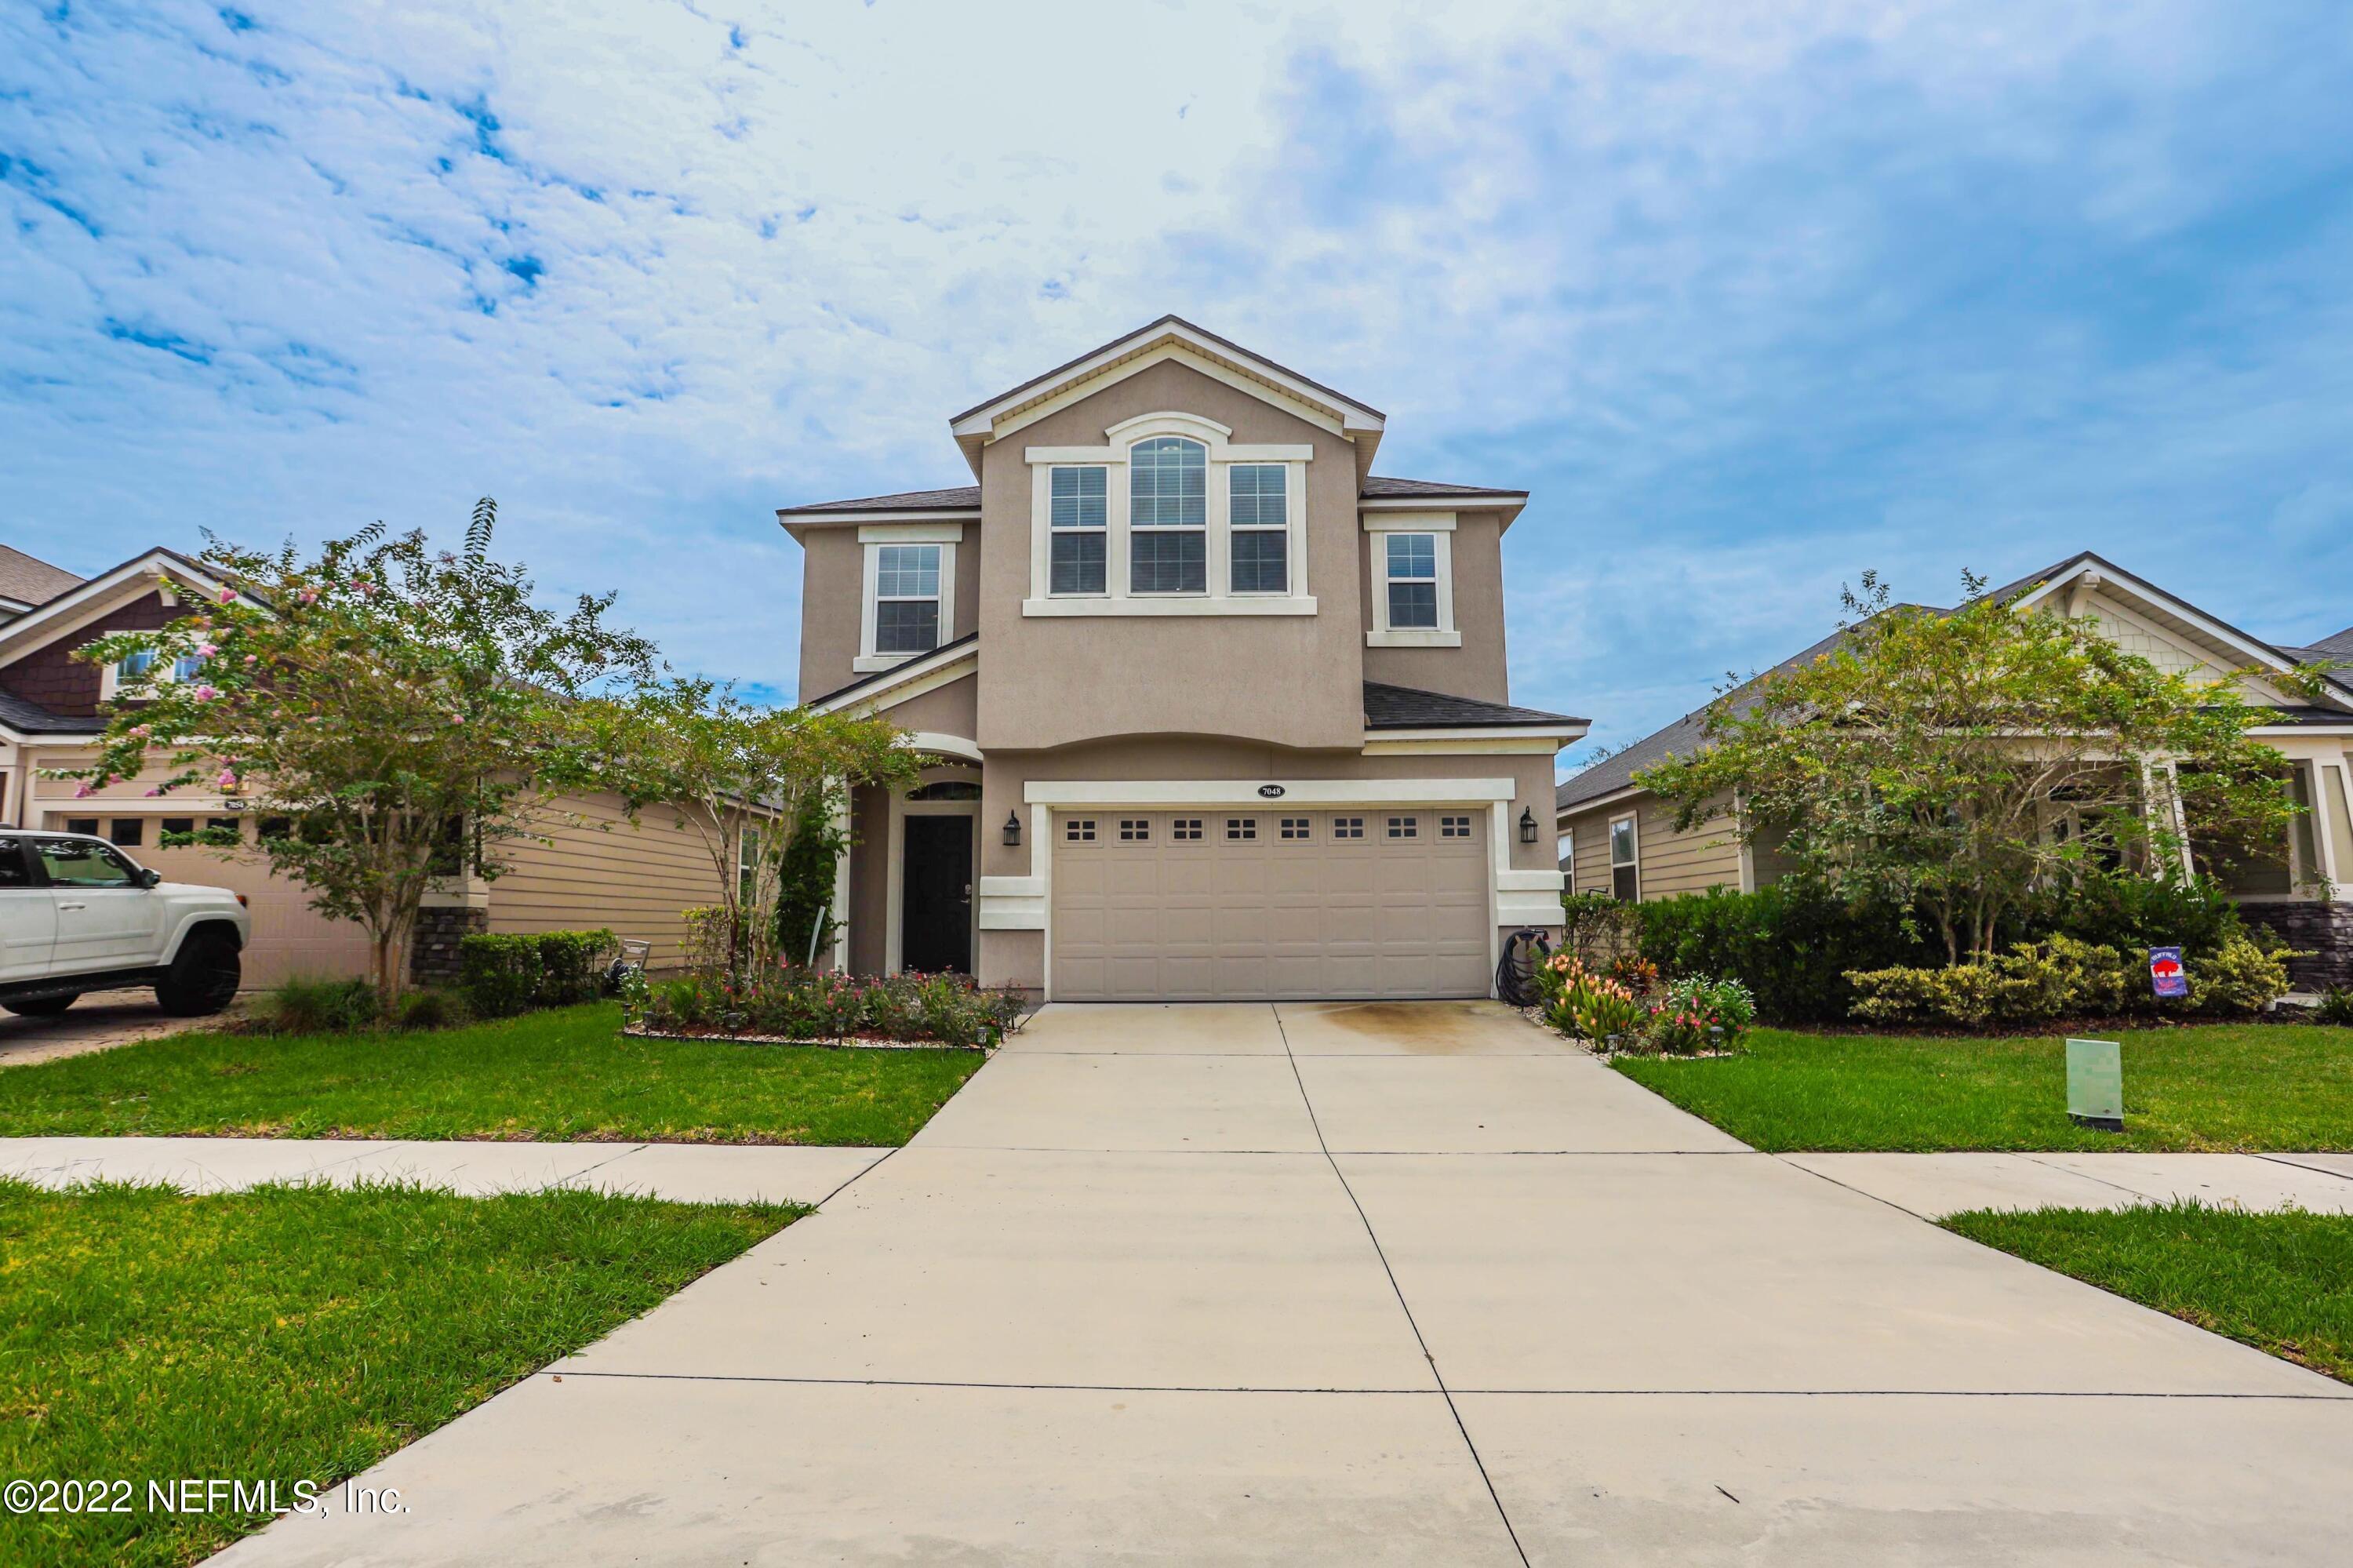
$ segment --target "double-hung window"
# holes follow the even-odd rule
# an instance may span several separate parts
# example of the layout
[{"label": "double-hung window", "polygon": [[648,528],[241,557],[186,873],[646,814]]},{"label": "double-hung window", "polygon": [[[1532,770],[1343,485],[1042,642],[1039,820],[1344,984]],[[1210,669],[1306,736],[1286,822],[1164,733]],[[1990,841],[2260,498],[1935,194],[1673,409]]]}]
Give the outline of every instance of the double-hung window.
[{"label": "double-hung window", "polygon": [[126,655],[117,663],[116,672],[121,679],[134,679],[148,673],[155,663],[157,656],[152,650],[139,650]]},{"label": "double-hung window", "polygon": [[1107,562],[1107,468],[1101,466],[1053,467],[1050,480],[1050,592],[1056,595],[1101,595],[1106,591]]},{"label": "double-hung window", "polygon": [[1609,825],[1609,843],[1612,896],[1620,901],[1630,903],[1639,901],[1639,846],[1637,822],[1633,815],[1613,819]]},{"label": "double-hung window", "polygon": [[875,564],[874,652],[883,655],[918,654],[938,646],[941,618],[940,586],[942,546],[935,544],[881,545]]},{"label": "double-hung window", "polygon": [[1278,463],[1236,463],[1229,468],[1230,590],[1234,594],[1282,594],[1288,592],[1288,529],[1287,466]]},{"label": "double-hung window", "polygon": [[1433,534],[1390,533],[1384,535],[1388,625],[1392,630],[1439,629],[1437,542]]},{"label": "double-hung window", "polygon": [[1129,505],[1130,593],[1140,595],[1198,595],[1207,593],[1207,450],[1201,443],[1177,437],[1161,437],[1141,442],[1131,449]]}]

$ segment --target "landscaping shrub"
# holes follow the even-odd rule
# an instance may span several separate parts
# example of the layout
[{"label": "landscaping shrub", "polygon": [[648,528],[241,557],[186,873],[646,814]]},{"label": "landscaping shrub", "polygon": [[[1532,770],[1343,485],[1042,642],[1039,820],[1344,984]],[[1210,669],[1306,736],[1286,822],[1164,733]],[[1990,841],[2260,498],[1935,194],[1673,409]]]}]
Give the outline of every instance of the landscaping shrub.
[{"label": "landscaping shrub", "polygon": [[2266,944],[2241,932],[2226,937],[2214,952],[2185,960],[2189,988],[2189,1002],[2200,1012],[2215,1016],[2242,1016],[2258,1013],[2291,989],[2287,959],[2297,956],[2273,938]]},{"label": "landscaping shrub", "polygon": [[2211,951],[2185,959],[2190,995],[2180,1004],[2156,998],[2147,983],[2141,952],[2055,935],[2040,943],[2021,943],[1980,961],[1949,968],[1896,966],[1846,975],[1853,991],[1852,1017],[1875,1022],[1978,1029],[2039,1023],[2066,1016],[2109,1017],[2189,1012],[2225,1017],[2258,1014],[2289,989],[2285,949],[2265,947],[2242,932],[2232,932]]},{"label": "landscaping shrub", "polygon": [[2353,1027],[2353,988],[2331,986],[2323,992],[2319,1002],[2313,1013],[2314,1021],[2323,1024]]},{"label": "landscaping shrub", "polygon": [[1590,969],[1599,969],[1634,945],[1639,927],[1638,906],[1624,902],[1605,892],[1563,894],[1564,950]]},{"label": "landscaping shrub", "polygon": [[263,995],[254,1021],[269,1033],[292,1034],[347,1033],[373,1028],[380,1020],[380,1002],[373,982],[365,979],[330,979],[301,976],[290,978]]},{"label": "landscaping shrub", "polygon": [[602,970],[618,947],[610,930],[512,934],[473,934],[459,941],[460,987],[473,1012],[482,1018],[509,1017],[533,1009],[570,1005],[596,998]]},{"label": "landscaping shrub", "polygon": [[1922,964],[1932,951],[1905,919],[1904,912],[1883,899],[1849,899],[1814,879],[1789,878],[1748,894],[1716,892],[1631,906],[1640,925],[1639,950],[1670,978],[1695,974],[1738,980],[1749,991],[1761,1017],[1779,1024],[1844,1021],[1855,999],[1848,972]]},{"label": "landscaping shrub", "polygon": [[1702,1051],[1734,1046],[1755,1018],[1754,1001],[1746,986],[1737,980],[1715,980],[1701,976],[1686,976],[1669,984],[1650,1005],[1646,1024],[1633,1038],[1633,1048],[1647,1053],[1668,1054],[1695,1054]]},{"label": "landscaping shrub", "polygon": [[470,1022],[472,1015],[461,995],[452,990],[428,989],[406,992],[396,1006],[394,1020],[396,1026],[403,1030],[436,1030],[455,1027]]},{"label": "landscaping shrub", "polygon": [[2038,894],[2027,911],[2025,935],[2031,938],[2061,935],[2143,956],[2149,948],[2179,946],[2187,956],[2212,952],[2242,928],[2238,910],[2220,886],[2202,875],[2186,881],[2089,871]]},{"label": "landscaping shrub", "polygon": [[632,1021],[655,1033],[762,1035],[795,1040],[866,1039],[974,1048],[994,1045],[1018,1022],[1025,1003],[1019,991],[984,989],[961,974],[915,974],[861,979],[787,965],[768,977],[739,981],[694,976],[649,981],[642,1003],[628,1003]]}]

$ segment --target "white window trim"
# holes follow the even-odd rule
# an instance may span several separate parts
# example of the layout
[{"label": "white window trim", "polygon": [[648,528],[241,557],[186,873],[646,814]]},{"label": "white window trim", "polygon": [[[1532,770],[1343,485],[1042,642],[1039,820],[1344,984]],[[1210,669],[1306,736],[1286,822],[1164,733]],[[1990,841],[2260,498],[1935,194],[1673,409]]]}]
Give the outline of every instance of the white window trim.
[{"label": "white window trim", "polygon": [[[1021,612],[1027,617],[1219,615],[1313,615],[1317,603],[1309,592],[1306,540],[1306,467],[1314,455],[1312,445],[1234,443],[1229,428],[1198,416],[1166,410],[1122,421],[1106,429],[1103,447],[1029,447],[1024,454],[1032,474],[1031,581]],[[1139,595],[1130,592],[1129,452],[1141,442],[1172,435],[1205,446],[1205,593],[1182,595]],[[1230,584],[1230,469],[1236,463],[1284,465],[1289,590],[1286,594],[1232,593]],[[1095,466],[1106,469],[1105,591],[1100,594],[1055,594],[1050,591],[1051,469],[1068,466]]]},{"label": "white window trim", "polygon": [[[1370,564],[1372,628],[1366,634],[1367,647],[1461,647],[1462,639],[1455,622],[1450,543],[1456,525],[1456,514],[1398,512],[1364,516],[1361,526],[1367,536]],[[1427,534],[1433,537],[1438,627],[1392,629],[1388,623],[1388,535],[1394,533]]]},{"label": "white window trim", "polygon": [[[858,532],[863,554],[860,652],[852,662],[853,673],[871,673],[892,669],[913,659],[926,657],[955,639],[954,613],[955,595],[955,562],[963,530],[958,524],[863,524]],[[876,651],[877,587],[880,550],[886,545],[934,544],[941,546],[938,593],[940,609],[937,638],[933,650],[908,653],[883,653]]]},{"label": "white window trim", "polygon": [[[100,665],[100,697],[102,702],[115,700],[122,687],[118,661]],[[156,664],[151,671],[147,680],[150,686],[159,686],[179,683],[183,678],[176,673],[176,661],[165,662],[159,652]]]},{"label": "white window trim", "polygon": [[1605,857],[1609,876],[1609,892],[1614,898],[1616,886],[1615,874],[1620,865],[1614,855],[1615,828],[1620,821],[1629,824],[1633,853],[1630,863],[1634,873],[1634,897],[1629,902],[1641,903],[1642,896],[1639,813],[1628,812],[1611,816],[1608,821],[1605,836]]}]

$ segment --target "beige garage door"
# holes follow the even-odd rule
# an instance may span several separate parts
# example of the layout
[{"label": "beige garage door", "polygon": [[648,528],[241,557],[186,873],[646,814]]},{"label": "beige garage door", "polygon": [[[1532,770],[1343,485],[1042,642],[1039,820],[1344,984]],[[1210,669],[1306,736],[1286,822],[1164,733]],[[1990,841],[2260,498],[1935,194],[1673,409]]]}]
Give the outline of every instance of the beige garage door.
[{"label": "beige garage door", "polygon": [[50,812],[46,824],[55,830],[95,832],[121,842],[132,859],[171,881],[227,888],[248,895],[252,936],[240,959],[245,989],[265,988],[292,976],[352,976],[370,973],[374,956],[364,927],[353,922],[329,919],[311,909],[300,884],[272,876],[264,865],[195,846],[161,847],[156,841],[166,828],[181,832],[235,824],[249,846],[254,830],[249,822],[226,817],[180,819],[84,817],[78,813]]},{"label": "beige garage door", "polygon": [[1487,850],[1483,813],[1474,809],[1365,808],[1347,810],[1073,811],[1056,814],[1052,847],[1052,995],[1062,1000],[1217,1000],[1482,996],[1489,991]]}]

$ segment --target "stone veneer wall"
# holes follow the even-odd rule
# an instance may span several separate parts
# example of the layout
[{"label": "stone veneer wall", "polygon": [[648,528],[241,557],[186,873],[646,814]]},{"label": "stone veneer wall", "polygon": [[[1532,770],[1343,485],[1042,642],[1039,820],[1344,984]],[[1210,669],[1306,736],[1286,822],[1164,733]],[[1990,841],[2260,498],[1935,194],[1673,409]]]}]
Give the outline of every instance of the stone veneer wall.
[{"label": "stone veneer wall", "polygon": [[459,906],[427,906],[418,912],[410,950],[409,970],[411,982],[421,985],[452,985],[459,979],[459,941],[465,936],[488,931],[488,908]]},{"label": "stone veneer wall", "polygon": [[2293,902],[2241,904],[2240,912],[2246,923],[2263,927],[2278,934],[2292,948],[2315,952],[2314,958],[2291,959],[2290,973],[2299,989],[2318,991],[2331,985],[2353,988],[2353,905],[2341,902]]}]

